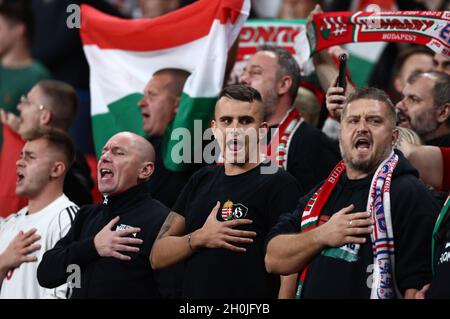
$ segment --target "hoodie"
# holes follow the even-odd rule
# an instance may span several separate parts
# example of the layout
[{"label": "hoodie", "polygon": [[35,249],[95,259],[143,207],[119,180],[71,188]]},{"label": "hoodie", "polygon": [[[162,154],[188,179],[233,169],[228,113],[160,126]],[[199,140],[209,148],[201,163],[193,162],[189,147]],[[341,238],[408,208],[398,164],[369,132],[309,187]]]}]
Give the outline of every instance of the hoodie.
[{"label": "hoodie", "polygon": [[[395,151],[399,156],[399,161],[393,173],[390,192],[391,200],[391,210],[395,247],[395,277],[398,288],[402,294],[408,289],[412,288],[419,289],[431,280],[431,267],[430,263],[431,253],[430,238],[439,207],[430,193],[417,177],[418,173],[404,157],[401,152]],[[370,298],[372,280],[373,262],[372,246],[370,235],[366,235],[367,240],[364,245],[350,244],[335,248],[330,248],[323,251],[312,260],[308,267],[308,275],[303,287],[302,297],[318,299],[335,298]],[[332,215],[343,208],[355,204],[354,213],[366,211],[367,199],[373,174],[359,180],[349,180],[344,172],[325,204],[319,219],[319,225],[329,220]],[[267,242],[274,237],[281,234],[298,233],[300,229],[301,216],[308,201],[314,193],[323,183],[321,183],[307,195],[300,199],[297,209],[292,213],[282,215],[278,222],[269,235]]]}]

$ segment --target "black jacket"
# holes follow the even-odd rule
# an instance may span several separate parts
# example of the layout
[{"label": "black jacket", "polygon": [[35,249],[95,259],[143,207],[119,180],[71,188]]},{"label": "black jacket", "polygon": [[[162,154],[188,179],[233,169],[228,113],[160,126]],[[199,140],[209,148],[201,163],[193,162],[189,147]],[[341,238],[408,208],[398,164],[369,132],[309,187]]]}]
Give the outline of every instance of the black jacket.
[{"label": "black jacket", "polygon": [[441,147],[450,147],[450,134],[447,134],[431,140],[430,140],[425,143],[427,145],[429,145]]},{"label": "black jacket", "polygon": [[328,138],[324,133],[304,121],[294,134],[291,141],[288,152],[287,165],[287,171],[296,178],[304,192],[308,192],[319,182],[327,178],[329,173],[341,159],[338,145]]},{"label": "black jacket", "polygon": [[184,187],[193,173],[195,168],[191,167],[184,171],[178,172],[172,171],[166,168],[163,161],[162,150],[162,137],[156,136],[148,138],[148,139],[155,148],[155,169],[148,183],[151,196],[170,208],[172,208]]},{"label": "black jacket", "polygon": [[[159,293],[154,274],[149,261],[150,251],[157,235],[165,219],[169,213],[169,209],[149,196],[147,184],[141,184],[130,189],[126,192],[110,198],[102,204],[85,206],[80,209],[69,233],[56,244],[54,248],[46,252],[38,268],[38,281],[42,287],[53,288],[65,283],[71,273],[67,273],[67,267],[72,264],[79,265],[81,272],[81,287],[73,290],[72,298],[159,298]],[[117,216],[121,217],[112,230],[129,226],[142,228],[135,236],[143,240],[139,253],[125,253],[133,258],[129,261],[123,261],[110,257],[99,257],[94,244],[94,237],[106,224]]]},{"label": "black jacket", "polygon": [[[418,173],[399,151],[395,151],[399,156],[399,161],[393,173],[390,192],[391,210],[391,218],[395,243],[395,280],[402,294],[408,289],[414,288],[419,289],[431,280],[431,251],[430,238],[439,208],[435,201],[422,182],[417,179]],[[308,276],[304,284],[302,297],[306,299],[342,299],[369,298],[371,290],[368,284],[372,278],[373,258],[371,238],[368,234],[366,244],[358,245],[351,244],[340,247],[326,249],[316,256],[308,266]],[[319,219],[319,224],[327,221],[330,217],[341,209],[353,203],[354,207],[353,212],[361,212],[366,210],[368,194],[370,189],[373,174],[361,179],[350,180],[344,172],[339,180],[322,209]],[[303,211],[314,193],[323,183],[319,183],[311,192],[301,199],[295,212],[282,215],[277,224],[271,231],[267,238],[267,243],[274,237],[281,234],[298,233],[301,228],[301,219]]]},{"label": "black jacket", "polygon": [[91,191],[94,185],[93,181],[90,174],[90,168],[83,153],[77,150],[74,162],[70,168],[65,178],[64,185],[64,194],[66,194],[68,198],[80,207],[84,205],[91,204],[93,202],[92,198]]}]

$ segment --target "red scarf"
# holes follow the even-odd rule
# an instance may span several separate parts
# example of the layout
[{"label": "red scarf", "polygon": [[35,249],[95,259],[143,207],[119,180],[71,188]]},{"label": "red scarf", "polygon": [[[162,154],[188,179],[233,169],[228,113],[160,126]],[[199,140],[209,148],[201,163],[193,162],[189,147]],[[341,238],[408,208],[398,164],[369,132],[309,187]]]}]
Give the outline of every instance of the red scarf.
[{"label": "red scarf", "polygon": [[274,135],[272,136],[271,141],[267,148],[267,153],[266,153],[271,160],[272,161],[276,162],[278,167],[287,168],[287,161],[288,151],[292,137],[302,122],[303,120],[297,108],[293,107],[288,112],[280,123]]},{"label": "red scarf", "polygon": [[307,24],[306,31],[299,34],[295,40],[295,47],[301,58],[301,63],[305,63],[314,53],[335,45],[339,45],[347,43],[370,42],[404,42],[425,45],[437,53],[450,57],[450,11],[405,11],[383,12],[337,12],[323,13],[314,15],[312,22]]},{"label": "red scarf", "polygon": [[[317,222],[320,214],[329,197],[340,178],[343,172],[345,172],[346,168],[343,161],[340,161],[337,165],[333,170],[325,182],[314,194],[308,202],[306,206],[302,215],[301,222],[301,232],[309,231],[317,226]],[[302,288],[307,275],[308,269],[307,265],[301,272],[300,274],[297,292],[296,293],[296,297],[298,300],[301,296]]]}]

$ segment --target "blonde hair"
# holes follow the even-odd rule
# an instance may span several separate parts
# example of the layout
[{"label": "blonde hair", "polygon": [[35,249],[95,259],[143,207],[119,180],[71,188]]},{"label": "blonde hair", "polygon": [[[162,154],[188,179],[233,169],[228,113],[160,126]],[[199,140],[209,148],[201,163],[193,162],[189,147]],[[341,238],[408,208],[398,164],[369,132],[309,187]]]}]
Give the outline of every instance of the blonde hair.
[{"label": "blonde hair", "polygon": [[399,137],[395,147],[397,147],[401,141],[402,139],[410,144],[418,146],[422,145],[422,142],[418,134],[414,131],[412,129],[400,127],[396,126],[399,132]]}]

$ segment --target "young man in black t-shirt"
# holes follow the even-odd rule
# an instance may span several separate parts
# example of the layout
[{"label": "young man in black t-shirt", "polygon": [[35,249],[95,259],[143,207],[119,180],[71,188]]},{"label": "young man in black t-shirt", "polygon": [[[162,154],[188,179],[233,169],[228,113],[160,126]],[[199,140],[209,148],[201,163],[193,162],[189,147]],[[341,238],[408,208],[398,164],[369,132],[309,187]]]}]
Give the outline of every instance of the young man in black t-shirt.
[{"label": "young man in black t-shirt", "polygon": [[[241,85],[226,87],[217,101],[212,128],[223,155],[224,166],[208,166],[194,174],[182,192],[161,230],[151,254],[150,259],[154,269],[162,268],[184,260],[185,264],[183,291],[183,298],[275,298],[278,293],[279,282],[278,277],[267,273],[264,264],[264,247],[266,236],[277,220],[280,214],[294,209],[300,192],[296,180],[282,169],[267,174],[271,167],[263,163],[258,151],[259,129],[267,127],[265,122],[260,94],[255,89]],[[256,137],[256,143],[251,143],[251,136]]]},{"label": "young man in black t-shirt", "polygon": [[[342,112],[340,143],[343,159],[326,181],[322,183],[301,200],[295,213],[283,215],[268,237],[266,267],[270,272],[285,275],[300,272],[297,294],[298,298],[393,298],[402,296],[412,298],[421,287],[431,279],[429,241],[438,207],[425,187],[417,178],[417,171],[406,161],[401,153],[392,150],[398,135],[395,125],[395,112],[394,107],[384,92],[371,88],[357,91],[350,97]],[[384,179],[384,186],[379,189],[379,182]],[[374,267],[380,271],[374,273]],[[385,238],[383,232],[389,234]]]}]

